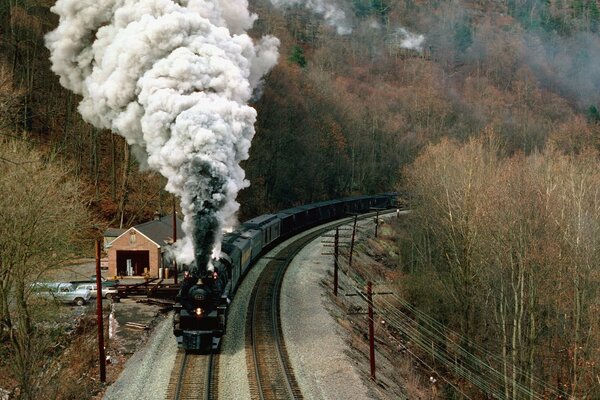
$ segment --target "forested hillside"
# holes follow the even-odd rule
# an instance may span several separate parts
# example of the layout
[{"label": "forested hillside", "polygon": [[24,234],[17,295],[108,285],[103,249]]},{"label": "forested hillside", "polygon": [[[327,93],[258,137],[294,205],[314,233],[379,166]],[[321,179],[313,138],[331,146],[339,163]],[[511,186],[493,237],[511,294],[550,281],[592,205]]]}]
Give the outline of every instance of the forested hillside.
[{"label": "forested hillside", "polygon": [[[423,146],[442,137],[465,139],[493,129],[511,151],[542,149],[548,138],[555,138],[566,151],[575,151],[594,142],[598,125],[600,41],[597,34],[599,14],[596,1],[437,2],[364,0],[340,1],[337,5],[344,13],[350,29],[339,34],[321,15],[303,7],[276,8],[266,0],[251,2],[251,7],[260,17],[255,26],[255,34],[273,34],[282,40],[280,62],[265,81],[261,96],[254,102],[259,116],[250,157],[244,166],[252,186],[241,193],[242,217],[296,204],[354,193],[365,193],[391,190],[401,181],[400,168],[410,162]],[[104,220],[126,224],[148,219],[156,210],[163,212],[172,204],[160,176],[140,172],[122,139],[83,122],[77,112],[78,97],[59,86],[58,79],[51,71],[42,36],[57,25],[57,17],[48,10],[54,2],[43,0],[8,1],[1,4],[3,136],[18,136],[47,153],[56,154],[72,166],[74,174],[89,183],[88,201]],[[401,48],[407,32],[426,36],[421,50]]]},{"label": "forested hillside", "polygon": [[[600,251],[599,234],[600,34],[600,3],[596,0],[419,1],[415,0],[337,0],[330,3],[275,0],[252,0],[249,7],[259,16],[251,32],[252,36],[274,35],[281,41],[279,62],[264,79],[251,104],[259,112],[249,159],[242,163],[251,186],[239,194],[241,220],[266,212],[328,198],[398,190],[409,195],[414,212],[406,227],[407,236],[398,246],[399,291],[429,317],[445,324],[444,351],[459,343],[470,352],[481,346],[493,356],[488,364],[500,371],[496,398],[526,399],[560,394],[574,398],[600,398],[599,267]],[[43,35],[56,28],[59,19],[51,10],[53,0],[0,0],[0,173],[4,192],[15,193],[0,205],[5,216],[33,191],[39,196],[20,211],[30,216],[43,200],[58,204],[80,192],[99,230],[109,225],[126,226],[150,219],[155,212],[169,213],[174,201],[164,189],[166,179],[155,173],[140,170],[137,159],[123,138],[84,122],[77,109],[80,97],[63,88],[52,71]],[[59,176],[52,187],[64,185],[66,189],[44,198],[39,181],[26,178],[37,171]],[[484,398],[485,389],[455,376],[447,379],[474,398]],[[3,326],[12,326],[7,297],[0,300]],[[31,332],[28,316],[12,318],[23,323],[22,332]],[[17,231],[3,223],[6,239]],[[76,218],[88,219],[85,210],[77,208]],[[81,224],[66,220],[69,233]],[[62,234],[53,239],[66,251]],[[57,263],[73,254],[54,254]],[[51,218],[59,218],[64,212],[59,206]],[[453,366],[467,365],[457,357]],[[9,262],[0,258],[0,268]]]}]

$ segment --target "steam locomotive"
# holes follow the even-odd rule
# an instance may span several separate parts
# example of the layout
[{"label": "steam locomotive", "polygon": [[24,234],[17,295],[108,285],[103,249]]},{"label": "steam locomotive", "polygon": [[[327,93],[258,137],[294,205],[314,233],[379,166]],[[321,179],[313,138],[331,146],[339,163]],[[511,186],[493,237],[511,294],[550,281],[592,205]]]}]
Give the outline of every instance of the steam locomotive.
[{"label": "steam locomotive", "polygon": [[222,258],[213,261],[213,270],[203,272],[201,277],[186,272],[174,306],[173,331],[179,347],[189,351],[208,351],[217,349],[221,337],[225,333],[228,307],[242,279],[255,260],[263,253],[277,243],[297,233],[325,222],[345,217],[349,214],[366,212],[373,208],[390,208],[396,205],[396,193],[371,196],[363,196],[320,202],[287,209],[274,214],[262,215],[245,222],[236,230],[224,235],[222,243]]}]

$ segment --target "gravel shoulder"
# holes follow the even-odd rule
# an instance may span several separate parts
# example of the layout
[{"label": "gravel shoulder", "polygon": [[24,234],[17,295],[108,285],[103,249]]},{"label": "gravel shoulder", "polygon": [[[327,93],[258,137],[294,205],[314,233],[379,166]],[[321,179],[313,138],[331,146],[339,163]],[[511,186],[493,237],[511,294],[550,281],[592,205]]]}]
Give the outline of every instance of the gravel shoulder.
[{"label": "gravel shoulder", "polygon": [[[355,361],[351,359],[344,332],[327,310],[331,306],[321,282],[330,267],[330,257],[323,256],[322,238],[318,238],[305,247],[294,259],[284,278],[281,303],[282,319],[284,338],[297,379],[305,399],[374,399],[379,398],[365,381]],[[129,359],[117,381],[110,386],[105,393],[104,399],[136,399],[161,400],[165,398],[166,391],[177,350],[177,346],[171,330],[171,314],[155,327],[146,344]],[[246,368],[245,337],[245,319],[249,297],[255,282],[271,256],[286,244],[285,241],[267,254],[252,267],[237,292],[229,310],[227,333],[223,338],[221,346],[219,372],[219,399],[249,399],[250,395]]]},{"label": "gravel shoulder", "polygon": [[169,313],[154,329],[146,344],[139,351],[135,352],[127,362],[119,377],[106,391],[103,399],[110,400],[114,399],[125,400],[161,400],[165,399],[167,387],[177,351],[177,345],[172,333],[172,323]]},{"label": "gravel shoulder", "polygon": [[321,238],[312,242],[297,255],[285,276],[282,289],[281,308],[283,331],[287,349],[301,390],[305,399],[370,399],[375,398],[364,381],[356,365],[347,354],[349,350],[344,338],[345,334],[328,311],[329,301],[324,287],[320,283],[332,266],[329,258],[321,255],[329,250],[323,247]]}]

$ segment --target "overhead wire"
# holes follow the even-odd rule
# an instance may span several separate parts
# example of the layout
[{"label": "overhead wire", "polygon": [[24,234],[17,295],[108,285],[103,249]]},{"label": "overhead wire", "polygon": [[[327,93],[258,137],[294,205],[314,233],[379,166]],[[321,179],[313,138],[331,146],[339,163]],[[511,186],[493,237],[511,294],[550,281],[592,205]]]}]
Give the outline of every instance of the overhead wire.
[{"label": "overhead wire", "polygon": [[[477,350],[488,358],[490,358],[500,364],[501,364],[505,361],[495,353],[491,352],[479,344],[456,332],[449,330],[436,320],[427,314],[419,310],[401,297],[397,295],[392,295],[392,297],[402,305],[435,329],[455,345],[459,346],[461,351],[466,351],[453,337],[460,339],[463,343],[467,343],[469,347]],[[527,372],[517,366],[511,365],[511,369],[524,376],[529,375],[530,379],[545,390],[553,393],[553,394],[566,396],[568,394],[548,386],[546,382]],[[452,333],[452,337],[448,335],[444,332],[448,332]]]},{"label": "overhead wire", "polygon": [[[403,307],[413,314],[414,318],[399,309],[393,304],[384,300],[379,301],[388,308],[384,311],[376,308],[372,301],[374,309],[381,315],[385,315],[385,319],[392,322],[391,326],[401,332],[420,348],[456,374],[472,383],[485,392],[497,398],[503,399],[508,397],[506,391],[516,392],[530,399],[544,399],[534,389],[526,386],[514,378],[492,366],[492,361],[500,365],[506,365],[512,375],[524,376],[546,393],[551,393],[558,396],[569,396],[564,391],[555,389],[531,373],[526,371],[460,334],[449,330],[436,319],[421,311],[399,296],[391,294],[393,298]],[[463,343],[489,360],[484,360],[462,346],[459,342]],[[363,292],[352,284],[356,292],[368,302]],[[448,342],[453,345],[454,353],[448,353]],[[426,341],[420,338],[426,335]],[[482,369],[484,373],[480,373],[477,369]],[[457,355],[461,357],[458,363]],[[469,364],[469,368],[462,366]]]},{"label": "overhead wire", "polygon": [[[438,362],[442,363],[448,370],[452,370],[458,376],[472,383],[489,394],[491,394],[496,398],[503,398],[502,393],[496,388],[490,385],[477,374],[473,374],[469,369],[463,367],[459,364],[457,365],[450,355],[445,353],[443,349],[439,344],[433,343],[434,349],[430,351],[432,343],[430,340],[426,340],[421,332],[419,332],[415,326],[407,321],[395,321],[391,320],[392,324],[396,323],[396,328],[402,332],[411,339],[412,343],[425,352],[430,354]],[[381,310],[377,310],[381,315]]]},{"label": "overhead wire", "polygon": [[[391,339],[402,346],[403,350],[407,351],[410,355],[420,363],[426,367],[438,377],[443,380],[451,386],[458,392],[462,394],[466,399],[471,399],[467,394],[462,391],[459,387],[449,380],[444,376],[440,374],[432,367],[421,358],[409,348],[403,344],[398,339],[391,335]],[[372,322],[375,323],[374,319]]]},{"label": "overhead wire", "polygon": [[[490,362],[482,359],[458,343],[457,338],[500,365],[506,361],[463,336],[455,332],[450,331],[433,318],[414,307],[398,296],[391,295],[396,301],[413,313],[415,317],[408,315],[383,297],[377,302],[386,308],[377,307],[374,300],[373,305],[376,312],[384,318],[388,324],[406,336],[414,344],[448,369],[471,383],[486,393],[500,399],[506,398],[506,386],[511,391],[515,390],[519,395],[532,399],[543,399],[543,396],[504,373],[493,367]],[[521,376],[525,376],[546,392],[551,392],[558,395],[567,395],[548,386],[545,382],[515,366],[510,363],[510,371]],[[368,301],[363,291],[354,286],[354,290],[366,301]],[[448,349],[448,343],[452,343],[454,352],[450,353]],[[404,345],[407,350],[408,346]]]}]

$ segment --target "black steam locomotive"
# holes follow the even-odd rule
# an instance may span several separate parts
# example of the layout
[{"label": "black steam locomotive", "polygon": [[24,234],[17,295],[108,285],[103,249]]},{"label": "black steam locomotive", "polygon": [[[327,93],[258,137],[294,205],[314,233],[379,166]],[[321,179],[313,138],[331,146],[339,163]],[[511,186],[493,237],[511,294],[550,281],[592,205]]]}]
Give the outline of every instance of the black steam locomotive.
[{"label": "black steam locomotive", "polygon": [[217,348],[221,336],[225,333],[228,307],[239,284],[252,264],[263,252],[282,240],[318,224],[345,217],[349,214],[366,212],[373,208],[390,208],[396,205],[396,193],[356,197],[315,203],[284,210],[274,214],[268,214],[257,217],[245,222],[236,230],[225,235],[222,242],[223,257],[213,261],[213,270],[204,272],[202,276],[186,273],[174,307],[173,331],[180,348],[193,351],[206,351]]}]

